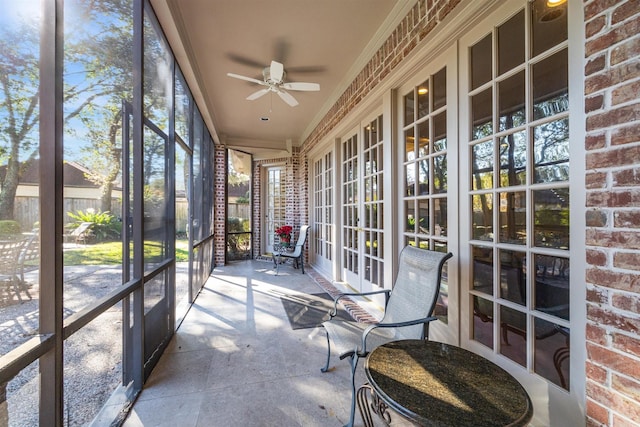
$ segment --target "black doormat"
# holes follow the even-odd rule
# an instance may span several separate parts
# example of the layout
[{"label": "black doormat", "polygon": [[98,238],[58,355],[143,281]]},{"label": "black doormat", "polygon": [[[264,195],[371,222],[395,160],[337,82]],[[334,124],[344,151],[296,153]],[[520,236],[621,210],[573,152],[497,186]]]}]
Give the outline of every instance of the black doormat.
[{"label": "black doormat", "polygon": [[[318,294],[290,294],[282,296],[281,300],[289,320],[291,326],[294,330],[320,326],[324,321],[329,320],[329,311],[334,307],[334,300],[326,293]],[[339,303],[337,317],[344,320],[353,320]]]}]

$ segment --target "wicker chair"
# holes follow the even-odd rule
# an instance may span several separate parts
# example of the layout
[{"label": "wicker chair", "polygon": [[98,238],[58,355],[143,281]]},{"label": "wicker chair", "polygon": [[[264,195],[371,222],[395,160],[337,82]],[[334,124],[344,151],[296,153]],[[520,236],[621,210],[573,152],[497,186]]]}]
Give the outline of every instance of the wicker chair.
[{"label": "wicker chair", "polygon": [[[366,357],[368,353],[378,346],[391,341],[406,339],[428,339],[428,323],[436,319],[432,314],[438,298],[444,264],[453,254],[419,249],[407,245],[400,254],[398,274],[393,289],[362,293],[344,293],[337,297],[331,314],[331,319],[323,323],[327,338],[328,349],[326,365],[321,372],[327,372],[329,368],[332,340],[336,352],[341,360],[350,357],[352,396],[350,419],[348,426],[352,426],[354,421],[356,398],[355,373],[359,358]],[[371,295],[378,293],[387,293],[387,301],[384,315],[380,322],[375,324],[340,320],[333,318],[337,311],[337,304],[342,297],[349,296]]]}]

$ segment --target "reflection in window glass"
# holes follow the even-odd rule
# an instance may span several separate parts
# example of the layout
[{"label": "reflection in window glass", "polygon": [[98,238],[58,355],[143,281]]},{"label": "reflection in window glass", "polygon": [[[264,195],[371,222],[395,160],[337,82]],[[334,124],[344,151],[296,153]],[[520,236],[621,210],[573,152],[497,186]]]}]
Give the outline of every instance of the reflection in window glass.
[{"label": "reflection in window glass", "polygon": [[434,193],[447,193],[447,155],[446,154],[442,155],[433,157],[433,179]]},{"label": "reflection in window glass", "polygon": [[493,241],[493,194],[478,194],[472,196],[472,238],[478,240]]},{"label": "reflection in window glass", "polygon": [[534,372],[568,391],[570,388],[570,330],[560,325],[542,319],[536,318],[534,323],[535,335]]},{"label": "reflection in window glass", "polygon": [[473,282],[473,289],[489,295],[493,295],[493,271],[494,267],[493,258],[493,251],[492,247],[474,246],[472,247],[473,265],[473,274],[472,278]]},{"label": "reflection in window glass", "polygon": [[429,199],[419,199],[418,202],[419,215],[417,225],[416,223],[417,228],[417,232],[421,234],[429,234],[430,232],[429,227],[430,229],[429,216]]},{"label": "reflection in window glass", "polygon": [[532,55],[534,57],[542,53],[556,45],[567,40],[568,35],[567,24],[567,6],[569,2],[557,5],[554,4],[550,5],[547,0],[534,0],[532,3],[530,20],[532,37],[531,36]]},{"label": "reflection in window glass", "polygon": [[522,185],[526,184],[527,150],[527,145],[526,132],[523,131],[507,135],[500,138],[500,186],[503,187]]},{"label": "reflection in window glass", "polygon": [[416,166],[414,162],[405,166],[405,177],[406,177],[405,181],[406,195],[408,196],[415,195],[415,181],[416,179],[415,174],[415,170]]},{"label": "reflection in window glass", "polygon": [[429,154],[429,121],[427,120],[418,124],[418,156],[423,157]]},{"label": "reflection in window glass", "polygon": [[[449,263],[448,262],[443,265],[440,287],[440,290],[433,314],[435,316],[441,321],[448,325],[449,290],[448,287],[448,267]],[[446,253],[448,250],[446,242],[434,241],[434,245],[433,250],[439,252]]]},{"label": "reflection in window glass", "polygon": [[473,296],[473,330],[472,339],[484,345],[489,348],[493,349],[493,338],[494,334],[493,325],[493,303],[489,300],[477,296]]},{"label": "reflection in window glass", "polygon": [[522,366],[526,366],[526,351],[527,321],[526,314],[517,310],[504,306],[500,305],[500,316],[501,340],[500,353],[504,355]]},{"label": "reflection in window glass", "polygon": [[523,63],[525,56],[525,27],[524,10],[522,10],[506,22],[497,28],[498,47],[498,73],[500,75],[510,70]]},{"label": "reflection in window glass", "polygon": [[427,80],[417,87],[418,99],[418,116],[416,119],[422,118],[429,114],[430,111],[429,106],[429,80]]},{"label": "reflection in window glass", "polygon": [[433,148],[433,152],[436,152],[444,150],[447,148],[447,141],[446,118],[447,118],[446,111],[445,111],[433,117],[434,139]]},{"label": "reflection in window glass", "polygon": [[405,119],[404,124],[405,126],[409,124],[414,122],[415,100],[413,90],[411,92],[404,96],[404,115]]},{"label": "reflection in window glass", "polygon": [[492,115],[492,89],[487,89],[473,96],[471,100],[472,128],[472,133],[471,137],[473,140],[482,138],[491,135],[493,132]]},{"label": "reflection in window glass", "polygon": [[405,130],[405,161],[409,161],[414,160],[416,156],[415,151],[415,142],[414,131],[413,127]]},{"label": "reflection in window glass", "polygon": [[500,297],[507,300],[521,305],[526,307],[527,301],[527,294],[526,281],[527,277],[526,270],[526,253],[507,250],[499,250],[500,258]]},{"label": "reflection in window glass", "polygon": [[405,229],[405,231],[410,232],[416,232],[416,220],[414,204],[414,200],[405,201],[405,210],[407,219]]},{"label": "reflection in window glass", "polygon": [[493,141],[488,141],[477,144],[472,147],[472,187],[474,190],[483,189],[489,189],[493,187],[494,146]]},{"label": "reflection in window glass", "polygon": [[445,67],[432,76],[433,80],[433,110],[436,110],[446,105],[446,69]]},{"label": "reflection in window glass", "polygon": [[430,193],[429,186],[429,160],[425,159],[418,162],[419,183],[418,184],[418,195],[426,195]]},{"label": "reflection in window glass", "polygon": [[434,221],[434,229],[433,234],[436,236],[446,236],[448,228],[447,211],[447,198],[445,197],[433,198],[434,204],[433,203]]},{"label": "reflection in window glass", "polygon": [[569,250],[569,218],[570,196],[568,188],[556,188],[558,189],[539,190],[533,191],[534,215],[534,245],[540,247],[544,247]]},{"label": "reflection in window glass", "polygon": [[500,201],[500,212],[499,216],[500,236],[500,242],[525,245],[527,240],[526,223],[527,216],[526,211],[526,194],[523,190],[519,192],[505,192],[499,193]]},{"label": "reflection in window glass", "polygon": [[569,181],[569,126],[568,119],[564,118],[556,121],[543,124],[534,128],[533,132],[534,142],[533,150],[534,158],[534,183],[542,183],[564,181]]},{"label": "reflection in window glass", "polygon": [[566,258],[537,254],[535,257],[535,287],[534,291],[535,299],[535,309],[562,319],[569,320],[569,260]]},{"label": "reflection in window glass", "polygon": [[532,67],[532,76],[533,106],[534,120],[553,116],[562,112],[568,111],[568,54],[566,49],[565,49],[543,60]]},{"label": "reflection in window glass", "polygon": [[477,88],[483,84],[489,82],[492,78],[492,37],[490,33],[480,41],[471,47],[471,88],[472,90]]},{"label": "reflection in window glass", "polygon": [[525,75],[523,71],[498,83],[499,131],[504,131],[512,128],[521,126],[525,124]]}]

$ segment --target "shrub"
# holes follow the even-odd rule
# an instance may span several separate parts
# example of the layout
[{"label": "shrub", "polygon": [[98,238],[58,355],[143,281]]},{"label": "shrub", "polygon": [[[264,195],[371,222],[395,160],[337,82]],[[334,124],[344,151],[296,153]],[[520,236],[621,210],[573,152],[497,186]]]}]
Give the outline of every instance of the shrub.
[{"label": "shrub", "polygon": [[104,241],[118,239],[120,238],[121,230],[121,223],[114,215],[107,211],[104,212],[91,209],[84,211],[78,210],[76,213],[68,212],[67,215],[74,220],[68,225],[72,228],[78,227],[82,223],[87,222],[91,223],[91,230],[97,241]]},{"label": "shrub", "polygon": [[20,225],[17,221],[11,220],[0,220],[0,235],[7,236],[18,235],[21,233],[21,229]]}]

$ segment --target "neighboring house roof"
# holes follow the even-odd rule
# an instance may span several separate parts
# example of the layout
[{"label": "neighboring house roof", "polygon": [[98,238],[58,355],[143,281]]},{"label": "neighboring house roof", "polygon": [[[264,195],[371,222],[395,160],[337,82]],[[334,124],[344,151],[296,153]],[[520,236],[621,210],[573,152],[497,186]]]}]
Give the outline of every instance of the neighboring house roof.
[{"label": "neighboring house roof", "polygon": [[[76,162],[66,161],[63,165],[63,179],[65,187],[99,188],[100,186],[86,178],[85,174],[90,173],[89,169],[88,169]],[[19,184],[24,185],[36,185],[40,183],[39,174],[39,159],[32,159],[23,172],[20,177]],[[6,171],[6,165],[2,165],[0,168],[0,177],[4,178]],[[119,182],[116,187],[120,187]]]}]

